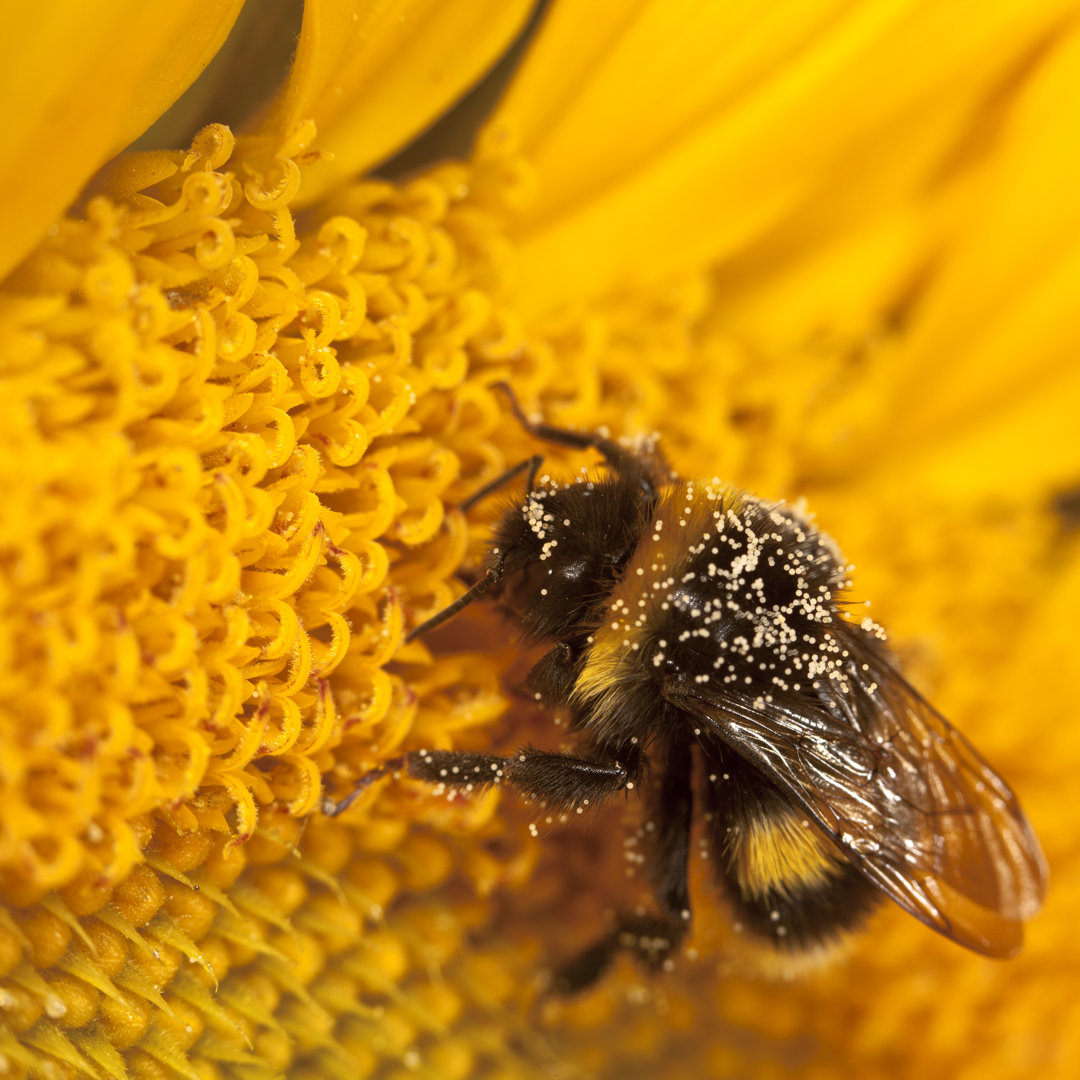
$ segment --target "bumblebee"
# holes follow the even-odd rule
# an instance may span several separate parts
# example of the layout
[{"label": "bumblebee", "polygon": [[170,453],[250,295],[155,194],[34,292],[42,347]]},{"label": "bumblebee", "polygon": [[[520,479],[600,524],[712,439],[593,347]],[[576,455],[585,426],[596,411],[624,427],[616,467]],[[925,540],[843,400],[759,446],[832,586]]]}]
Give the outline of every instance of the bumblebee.
[{"label": "bumblebee", "polygon": [[[521,425],[538,441],[601,454],[598,476],[538,483],[539,455],[514,468],[467,501],[464,510],[525,473],[527,490],[498,523],[483,574],[456,602],[411,631],[414,640],[482,596],[492,598],[528,642],[549,647],[527,676],[528,687],[545,707],[566,712],[580,750],[572,754],[525,747],[508,756],[450,751],[412,751],[366,776],[358,788],[393,769],[454,789],[506,783],[558,813],[599,806],[621,792],[644,792],[651,810],[649,866],[656,913],[623,918],[617,929],[559,973],[560,988],[573,991],[593,981],[621,947],[658,964],[685,938],[691,911],[687,872],[695,797],[703,803],[721,884],[743,929],[787,955],[813,954],[855,928],[884,896],[963,947],[994,957],[1010,957],[1022,943],[1022,922],[1040,908],[1048,876],[1039,845],[1012,791],[971,746],[894,668],[877,625],[847,616],[847,569],[835,544],[788,504],[770,503],[718,483],[679,480],[653,444],[631,449],[601,434],[583,434],[527,420],[507,386],[501,385]],[[701,781],[693,785],[694,757],[701,762]]]}]

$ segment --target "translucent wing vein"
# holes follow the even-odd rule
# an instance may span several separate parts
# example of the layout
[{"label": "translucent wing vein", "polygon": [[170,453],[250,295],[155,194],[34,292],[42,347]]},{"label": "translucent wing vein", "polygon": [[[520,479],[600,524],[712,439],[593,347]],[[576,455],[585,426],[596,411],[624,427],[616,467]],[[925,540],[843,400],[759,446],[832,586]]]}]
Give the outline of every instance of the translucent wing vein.
[{"label": "translucent wing vein", "polygon": [[1045,892],[1046,868],[1039,846],[1014,794],[967,741],[872,649],[854,637],[849,644],[856,656],[849,685],[836,694],[765,701],[697,684],[690,690],[672,687],[669,700],[700,718],[722,740],[760,770],[825,830],[866,877],[906,910],[951,939],[986,955],[1007,956],[1016,952],[1022,940],[1022,921],[1039,909]]}]

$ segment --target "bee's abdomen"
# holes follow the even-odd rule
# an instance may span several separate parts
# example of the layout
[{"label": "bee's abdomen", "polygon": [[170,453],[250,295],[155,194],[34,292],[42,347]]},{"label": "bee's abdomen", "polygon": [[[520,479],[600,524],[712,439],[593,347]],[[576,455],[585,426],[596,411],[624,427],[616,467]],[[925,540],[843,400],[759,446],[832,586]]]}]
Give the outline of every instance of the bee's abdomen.
[{"label": "bee's abdomen", "polygon": [[881,893],[851,865],[830,868],[826,880],[813,884],[797,880],[780,887],[771,887],[747,899],[737,892],[746,882],[729,879],[727,883],[733,895],[735,924],[768,941],[781,950],[806,951],[833,944],[846,933],[858,930],[882,897]]},{"label": "bee's abdomen", "polygon": [[721,881],[730,897],[737,925],[785,950],[809,950],[828,945],[848,931],[857,929],[882,895],[811,821],[789,805],[763,776],[729,752],[721,758],[708,760],[707,800],[712,804],[713,831]]}]

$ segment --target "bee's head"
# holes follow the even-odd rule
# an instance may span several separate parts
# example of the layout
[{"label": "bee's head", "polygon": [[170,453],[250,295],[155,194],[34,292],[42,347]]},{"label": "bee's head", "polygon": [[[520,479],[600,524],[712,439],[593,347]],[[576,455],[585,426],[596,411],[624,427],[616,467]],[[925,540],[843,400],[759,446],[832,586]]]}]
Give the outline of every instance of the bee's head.
[{"label": "bee's head", "polygon": [[597,480],[584,479],[566,486],[548,485],[530,493],[524,502],[509,508],[496,530],[489,563],[500,575],[493,592],[502,608],[519,623],[525,636],[532,639],[563,638],[588,627],[602,611],[603,604],[650,519],[653,498],[636,482],[616,474]]}]

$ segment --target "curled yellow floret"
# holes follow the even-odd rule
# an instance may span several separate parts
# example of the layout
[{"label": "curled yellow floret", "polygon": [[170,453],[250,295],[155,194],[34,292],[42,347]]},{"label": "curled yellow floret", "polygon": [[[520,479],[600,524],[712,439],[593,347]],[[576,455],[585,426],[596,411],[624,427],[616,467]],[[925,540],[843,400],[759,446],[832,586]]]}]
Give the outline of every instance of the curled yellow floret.
[{"label": "curled yellow floret", "polygon": [[[241,144],[222,126],[204,129],[188,153],[143,155],[116,165],[80,220],[66,219],[10,279],[0,315],[0,344],[5,360],[4,588],[0,888],[9,907],[0,922],[4,1060],[35,1075],[39,1056],[76,1075],[149,1075],[160,1066],[193,1077],[245,1061],[252,1076],[322,1072],[326,1056],[351,1075],[399,1042],[402,1053],[444,1025],[407,992],[409,919],[387,943],[383,914],[400,887],[421,894],[442,883],[461,859],[433,835],[408,836],[390,798],[358,828],[313,818],[326,782],[345,785],[416,732],[433,743],[491,719],[503,706],[495,658],[459,658],[424,675],[425,649],[400,650],[405,613],[443,605],[466,541],[460,522],[448,527],[442,503],[460,474],[455,446],[470,447],[489,471],[504,465],[488,436],[502,418],[485,384],[527,360],[520,332],[484,286],[498,271],[497,207],[474,197],[471,170],[456,165],[399,188],[376,181],[355,186],[303,236],[288,209],[313,129],[305,126],[287,147]],[[399,1005],[362,1008],[338,1022],[323,1006],[346,988],[358,1003],[366,990]],[[413,936],[415,950],[460,949],[462,928],[451,921]],[[451,417],[434,390],[467,383]],[[490,818],[491,798],[462,809],[475,822]],[[409,680],[386,666],[393,656],[418,666]],[[282,994],[292,995],[292,1021],[276,1007]],[[385,1010],[404,1009],[396,1035]],[[392,849],[390,864],[362,857]]]}]

